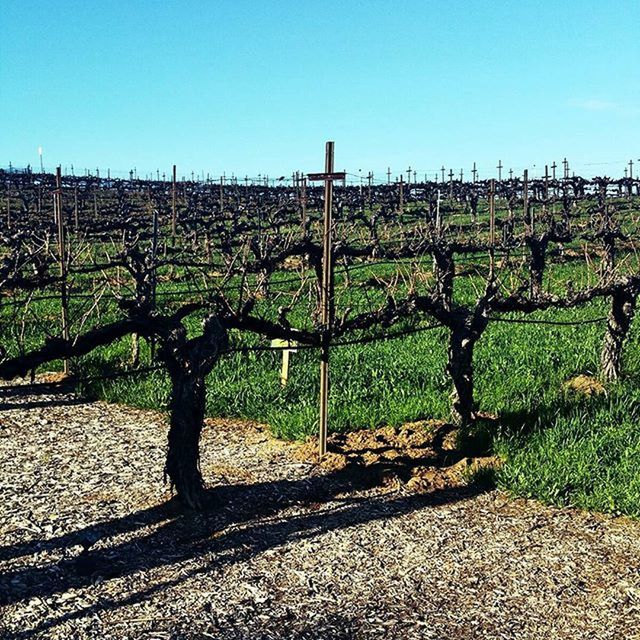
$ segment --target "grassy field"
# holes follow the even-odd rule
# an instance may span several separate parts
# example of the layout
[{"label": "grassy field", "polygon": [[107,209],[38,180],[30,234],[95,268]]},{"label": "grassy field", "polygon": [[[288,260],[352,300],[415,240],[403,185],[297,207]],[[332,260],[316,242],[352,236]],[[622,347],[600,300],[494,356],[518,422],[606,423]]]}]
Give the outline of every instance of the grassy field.
[{"label": "grassy field", "polygon": [[[476,395],[481,410],[499,416],[497,421],[487,421],[479,426],[494,451],[506,461],[495,479],[500,487],[519,495],[536,497],[552,503],[640,516],[640,429],[637,422],[640,409],[640,348],[638,332],[634,331],[627,350],[627,379],[607,388],[605,394],[586,396],[566,389],[564,382],[581,374],[596,375],[602,330],[600,324],[565,327],[492,323],[478,345],[476,355]],[[425,418],[448,418],[450,385],[444,373],[445,345],[442,328],[413,336],[366,345],[335,348],[332,359],[331,429],[339,431],[390,424],[396,425]],[[279,437],[302,438],[317,431],[318,359],[314,352],[302,351],[292,355],[290,382],[284,389],[279,384],[280,353],[264,352],[228,355],[208,378],[208,414],[212,416],[236,416],[267,422]],[[164,405],[170,389],[165,375],[155,374],[92,384],[91,392],[108,400],[152,408]],[[546,319],[577,319],[596,316],[603,309],[596,305],[579,311],[539,314]]]},{"label": "grassy field", "polygon": [[[491,322],[478,344],[474,355],[476,394],[479,410],[498,418],[482,422],[476,427],[490,448],[506,462],[494,479],[499,486],[516,494],[534,497],[556,504],[570,504],[596,510],[640,516],[640,429],[636,423],[640,406],[640,348],[638,330],[634,328],[626,350],[626,378],[606,388],[604,393],[587,396],[567,390],[565,383],[579,375],[596,376],[605,322],[568,326]],[[449,419],[451,383],[444,370],[446,359],[446,330],[437,328],[401,338],[333,348],[331,358],[330,429],[340,431],[399,424],[430,418]],[[314,349],[292,353],[289,384],[283,389],[279,383],[281,352],[262,351],[226,354],[208,378],[207,414],[211,416],[248,418],[269,424],[277,436],[298,440],[317,432],[318,354]],[[155,409],[166,405],[170,384],[162,371],[84,383],[86,393],[111,401]],[[80,376],[98,376],[129,366],[131,343],[130,338],[98,350],[73,364]],[[41,343],[43,321],[54,333],[59,311],[57,300],[34,303],[22,338],[24,349]],[[581,262],[549,266],[545,275],[548,289],[562,288],[569,279],[579,288],[595,280],[595,273]],[[606,316],[607,302],[600,300],[576,309],[540,312],[527,316],[527,320],[577,322]],[[343,276],[338,276],[337,307],[358,309],[384,299],[384,288],[366,298],[355,281],[342,288]],[[16,351],[21,329],[9,307],[3,307],[3,343],[11,353]],[[471,276],[456,278],[455,298],[460,302],[470,302],[483,278]],[[363,282],[373,275],[384,280],[398,267],[389,265],[361,269],[355,279]],[[105,296],[96,322],[106,322],[119,314],[112,297]],[[293,326],[303,326],[310,321],[304,305],[290,316]],[[185,282],[162,281],[160,295],[185,286]],[[234,336],[232,341],[245,345],[258,344],[256,336]],[[90,301],[75,301],[71,317],[79,317]],[[261,307],[269,315],[281,301],[264,300]],[[142,341],[142,365],[150,363],[148,345]],[[193,317],[189,323],[194,332],[199,318]]]},{"label": "grassy field", "polygon": [[[476,398],[480,410],[498,417],[477,426],[492,450],[506,461],[495,479],[499,486],[518,495],[536,497],[555,504],[570,504],[597,510],[640,516],[640,431],[637,421],[640,399],[640,348],[638,331],[634,329],[626,350],[626,376],[624,381],[607,387],[605,393],[588,396],[567,389],[565,383],[579,375],[596,376],[604,323],[564,326],[492,322],[475,349]],[[342,431],[403,423],[430,418],[447,419],[450,415],[450,382],[444,371],[446,359],[446,333],[442,327],[409,336],[367,344],[338,347],[332,351],[330,417],[331,430]],[[242,417],[268,423],[279,437],[300,439],[317,432],[318,354],[310,349],[292,354],[289,384],[283,389],[279,383],[281,352],[230,353],[221,360],[208,379],[207,413],[211,416]],[[165,406],[170,386],[162,371],[89,383],[86,390],[97,397],[152,409]],[[78,362],[84,374],[101,374],[128,362],[131,341],[125,340]],[[574,310],[540,312],[527,318],[568,322],[606,316],[606,303],[598,301]],[[143,362],[148,358],[143,344]]]}]

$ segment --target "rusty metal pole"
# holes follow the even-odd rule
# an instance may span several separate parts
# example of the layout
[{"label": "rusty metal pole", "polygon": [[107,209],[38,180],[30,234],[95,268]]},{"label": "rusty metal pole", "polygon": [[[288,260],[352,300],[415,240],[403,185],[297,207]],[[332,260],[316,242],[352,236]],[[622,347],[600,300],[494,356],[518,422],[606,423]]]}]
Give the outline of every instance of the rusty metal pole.
[{"label": "rusty metal pole", "polygon": [[[322,332],[320,366],[320,402],[319,425],[319,454],[320,460],[326,454],[327,448],[328,421],[329,379],[329,358],[330,336],[333,317],[333,276],[332,253],[332,214],[333,180],[329,178],[325,181],[324,208],[323,253],[323,263],[321,309]],[[334,141],[327,141],[325,152],[325,173],[330,174],[334,172]]]},{"label": "rusty metal pole", "polygon": [[[68,310],[67,273],[65,242],[65,233],[62,209],[62,199],[61,168],[59,165],[56,170],[56,188],[54,201],[58,235],[58,244],[61,285],[60,296],[61,294],[61,312],[62,336],[65,341],[69,341],[70,337],[69,329]],[[63,361],[64,374],[68,375],[70,370],[69,361],[66,357]]]}]

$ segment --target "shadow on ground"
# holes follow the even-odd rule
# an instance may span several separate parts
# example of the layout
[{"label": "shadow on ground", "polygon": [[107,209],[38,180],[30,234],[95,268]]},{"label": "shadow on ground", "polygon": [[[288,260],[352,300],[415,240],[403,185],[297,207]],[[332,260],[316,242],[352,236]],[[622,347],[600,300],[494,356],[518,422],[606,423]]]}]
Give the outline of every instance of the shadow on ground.
[{"label": "shadow on ground", "polygon": [[[18,560],[25,565],[5,572],[0,576],[0,606],[22,603],[33,598],[45,598],[95,584],[98,580],[109,580],[202,558],[206,560],[180,572],[180,578],[150,581],[141,590],[122,596],[105,596],[97,603],[41,621],[37,628],[8,636],[17,640],[44,632],[64,622],[143,601],[156,593],[190,578],[230,564],[244,562],[272,548],[373,521],[394,518],[417,510],[470,498],[486,490],[487,485],[453,486],[433,484],[428,492],[366,491],[393,482],[402,484],[413,477],[415,471],[426,467],[446,470],[462,460],[463,454],[446,444],[454,429],[451,425],[441,425],[428,438],[416,431],[365,434],[356,441],[350,441],[354,436],[334,434],[333,453],[344,457],[343,463],[331,468],[312,467],[308,476],[300,479],[218,486],[209,490],[206,511],[199,513],[185,511],[177,499],[136,511],[122,517],[95,524],[52,538],[0,546],[0,561]],[[67,396],[69,385],[56,382],[0,388],[0,408],[79,404],[86,401]],[[46,562],[34,557],[45,552],[55,553],[59,560]],[[24,400],[37,394],[52,396],[34,401]],[[397,449],[398,437],[403,440],[403,448]]]},{"label": "shadow on ground", "polygon": [[[52,539],[0,547],[0,560],[29,556],[44,551],[61,550],[68,556],[55,563],[36,567],[31,566],[4,573],[0,579],[0,604],[7,605],[38,597],[42,598],[93,584],[97,578],[111,579],[204,556],[208,563],[181,574],[180,578],[162,582],[121,599],[114,598],[43,622],[33,631],[14,634],[13,638],[25,638],[60,624],[102,610],[114,609],[146,599],[155,592],[213,568],[244,561],[271,548],[371,521],[396,517],[416,510],[469,498],[483,491],[481,487],[462,487],[408,495],[395,492],[370,495],[356,494],[380,482],[379,469],[347,468],[337,472],[300,479],[217,487],[209,491],[210,505],[206,512],[196,514],[183,511],[177,499],[106,522],[90,526]],[[278,515],[294,505],[305,509],[302,513]],[[126,540],[105,545],[108,540],[129,533]]]}]

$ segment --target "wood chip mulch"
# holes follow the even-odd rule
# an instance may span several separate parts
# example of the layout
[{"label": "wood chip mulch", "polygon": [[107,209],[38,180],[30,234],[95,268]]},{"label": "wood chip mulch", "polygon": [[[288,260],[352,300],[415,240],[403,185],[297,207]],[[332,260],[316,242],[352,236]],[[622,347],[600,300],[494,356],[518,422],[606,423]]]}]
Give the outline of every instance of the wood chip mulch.
[{"label": "wood chip mulch", "polygon": [[557,638],[640,638],[640,523],[567,509],[556,509],[465,484],[462,469],[472,463],[458,457],[446,438],[414,428],[332,438],[333,453],[323,467],[313,463],[309,447],[275,441],[263,426],[232,421],[209,421],[203,435],[202,468],[216,506],[203,516],[184,512],[162,484],[166,423],[162,414],[80,399],[60,384],[1,386],[0,392],[0,638],[115,639],[393,638],[410,639],[487,638],[548,639]]}]

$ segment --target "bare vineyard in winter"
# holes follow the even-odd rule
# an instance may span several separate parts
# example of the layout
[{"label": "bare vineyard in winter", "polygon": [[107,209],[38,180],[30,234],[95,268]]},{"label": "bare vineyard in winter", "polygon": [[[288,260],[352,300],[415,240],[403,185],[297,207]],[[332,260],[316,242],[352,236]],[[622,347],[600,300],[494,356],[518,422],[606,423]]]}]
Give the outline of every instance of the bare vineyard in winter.
[{"label": "bare vineyard in winter", "polygon": [[[439,328],[445,331],[448,358],[442,365],[452,385],[452,417],[464,430],[478,418],[474,390],[474,348],[492,322],[554,324],[539,317],[541,310],[578,308],[604,300],[606,313],[577,323],[602,323],[601,377],[613,381],[623,374],[623,349],[632,321],[640,284],[637,244],[640,209],[640,179],[527,177],[480,181],[446,180],[344,186],[337,179],[320,187],[298,175],[289,186],[236,183],[163,180],[61,176],[56,174],[2,173],[0,184],[6,214],[1,218],[2,260],[0,271],[2,350],[0,374],[4,380],[26,375],[54,361],[74,376],[82,358],[116,342],[128,341],[131,355],[118,374],[165,369],[171,381],[169,445],[165,471],[179,495],[191,508],[202,506],[204,482],[199,469],[199,439],[205,413],[206,377],[227,354],[292,349],[316,351],[327,377],[331,352],[344,346],[396,339]],[[327,421],[326,397],[320,401],[320,426]],[[320,388],[321,394],[340,393],[340,389]]]}]

